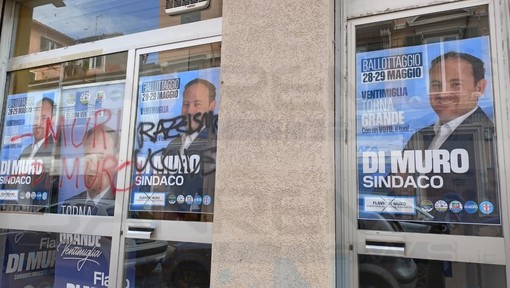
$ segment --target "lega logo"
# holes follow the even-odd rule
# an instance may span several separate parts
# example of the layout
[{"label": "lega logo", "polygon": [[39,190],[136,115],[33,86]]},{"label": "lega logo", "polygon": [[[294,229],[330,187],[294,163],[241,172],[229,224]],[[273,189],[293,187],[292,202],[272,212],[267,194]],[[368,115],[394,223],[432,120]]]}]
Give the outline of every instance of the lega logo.
[{"label": "lega logo", "polygon": [[420,206],[424,211],[428,212],[431,212],[433,210],[434,206],[432,202],[433,201],[428,200],[424,200],[422,201],[421,202]]},{"label": "lega logo", "polygon": [[80,101],[80,102],[83,106],[87,106],[89,103],[91,98],[90,93],[89,91],[84,91],[82,92],[78,92],[79,97]]},{"label": "lega logo", "polygon": [[168,199],[169,204],[175,204],[177,200],[177,197],[175,195],[171,194]]}]

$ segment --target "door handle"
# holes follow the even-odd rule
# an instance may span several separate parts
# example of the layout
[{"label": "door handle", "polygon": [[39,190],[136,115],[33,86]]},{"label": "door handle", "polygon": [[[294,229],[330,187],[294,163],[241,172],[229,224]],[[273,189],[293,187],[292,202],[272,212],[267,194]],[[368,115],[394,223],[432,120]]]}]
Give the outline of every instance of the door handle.
[{"label": "door handle", "polygon": [[129,238],[150,239],[151,234],[155,229],[156,228],[152,227],[151,223],[138,223],[135,225],[129,225],[128,223],[128,229],[126,235],[127,238]]},{"label": "door handle", "polygon": [[376,241],[372,241],[366,240],[365,245],[366,243],[365,247],[366,251],[370,254],[374,253],[377,254],[383,254],[395,256],[405,256],[405,243],[403,242],[390,242]]}]

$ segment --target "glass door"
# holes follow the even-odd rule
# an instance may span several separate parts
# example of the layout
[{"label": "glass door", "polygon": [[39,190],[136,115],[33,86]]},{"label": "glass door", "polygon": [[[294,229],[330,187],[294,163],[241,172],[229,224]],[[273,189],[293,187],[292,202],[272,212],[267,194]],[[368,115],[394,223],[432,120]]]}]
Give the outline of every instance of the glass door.
[{"label": "glass door", "polygon": [[218,114],[220,89],[220,37],[213,37],[182,44],[136,50],[132,103],[130,122],[129,141],[126,145],[130,159],[124,177],[128,184],[124,201],[125,206],[121,249],[123,249],[124,275],[137,287],[209,287],[211,259],[212,226],[215,198],[215,169]]},{"label": "glass door", "polygon": [[13,71],[8,76],[7,93],[3,100],[5,114],[2,119],[2,132],[0,190],[0,216],[2,227],[0,234],[0,257],[2,261],[2,274],[0,278],[0,287],[76,287],[93,284],[104,288],[110,276],[109,271],[112,247],[118,243],[120,226],[121,205],[115,205],[119,157],[120,131],[124,128],[122,107],[125,101],[126,75],[128,52],[110,54],[83,58]]},{"label": "glass door", "polygon": [[499,125],[496,50],[492,48],[491,8],[487,5],[465,7],[444,5],[390,15],[384,15],[350,21],[351,41],[349,47],[348,67],[355,67],[355,74],[350,74],[350,97],[344,102],[350,108],[345,111],[355,132],[343,155],[351,163],[356,163],[355,174],[344,185],[344,191],[357,191],[350,203],[357,220],[354,239],[358,264],[356,276],[359,287],[506,287],[504,231],[505,223],[502,212],[506,198],[500,191],[501,147],[502,139],[498,137]]}]

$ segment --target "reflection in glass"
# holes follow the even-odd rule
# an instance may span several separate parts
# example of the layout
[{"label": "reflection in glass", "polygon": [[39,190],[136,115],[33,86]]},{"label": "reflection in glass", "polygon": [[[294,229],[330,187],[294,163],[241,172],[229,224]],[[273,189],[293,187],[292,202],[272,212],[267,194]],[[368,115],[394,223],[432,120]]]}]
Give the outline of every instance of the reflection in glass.
[{"label": "reflection in glass", "polygon": [[[40,288],[63,287],[107,287],[109,278],[110,253],[112,244],[110,237],[69,233],[51,233],[47,232],[0,229],[0,264],[2,273],[0,277],[0,287],[36,287]],[[132,271],[131,274],[126,274],[126,282],[134,282],[134,275]]]},{"label": "reflection in glass", "polygon": [[126,238],[125,257],[125,274],[128,275],[134,268],[135,282],[135,287],[146,288],[158,287],[163,288],[196,287],[199,288],[205,288],[209,287],[210,281],[211,257],[211,245],[209,244],[152,240]]},{"label": "reflection in glass", "polygon": [[54,287],[57,249],[58,234],[45,232],[0,229],[0,260],[2,264],[2,272],[0,282],[0,287],[28,287],[25,285],[34,285],[31,287],[42,287],[47,288]]},{"label": "reflection in glass", "polygon": [[137,164],[133,172],[133,183],[130,195],[130,218],[196,221],[212,221],[215,198],[215,170],[220,81],[219,81],[220,47],[219,42],[188,48],[140,55],[140,62],[138,96],[134,158]]},{"label": "reflection in glass", "polygon": [[444,261],[391,257],[387,257],[372,255],[358,255],[359,263],[359,276],[360,288],[394,288],[398,287],[419,288],[446,288],[469,287],[488,287],[501,288],[506,287],[506,280],[505,267],[500,265],[478,264]]},{"label": "reflection in glass", "polygon": [[496,140],[494,121],[494,105],[487,5],[392,20],[364,25],[357,28],[356,80],[359,223],[360,229],[378,229],[394,231],[486,236],[502,236],[500,208],[497,173]]},{"label": "reflection in glass", "polygon": [[103,1],[86,0],[82,1],[40,1],[30,0],[28,1],[19,1],[18,10],[19,21],[18,21],[15,45],[13,56],[18,56],[86,43],[135,33],[197,21],[221,17],[222,0],[214,1],[207,8],[197,11],[189,8],[179,9],[179,13],[169,16],[165,11],[167,5],[166,0],[128,1],[113,0]]},{"label": "reflection in glass", "polygon": [[112,216],[114,209],[115,191],[120,188],[117,184],[119,135],[124,98],[127,52],[82,59],[48,66],[13,72],[9,76],[8,94],[4,103],[6,113],[3,119],[0,177],[0,211],[46,212],[79,215],[91,215]]}]

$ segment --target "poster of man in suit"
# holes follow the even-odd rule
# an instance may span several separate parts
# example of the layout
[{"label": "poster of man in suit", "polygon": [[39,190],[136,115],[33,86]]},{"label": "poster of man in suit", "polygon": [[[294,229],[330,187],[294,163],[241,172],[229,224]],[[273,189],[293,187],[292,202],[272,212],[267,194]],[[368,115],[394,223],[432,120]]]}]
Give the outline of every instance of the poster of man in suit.
[{"label": "poster of man in suit", "polygon": [[30,212],[41,211],[58,197],[58,173],[52,169],[55,159],[56,149],[54,132],[56,128],[57,94],[55,90],[16,95],[9,95],[7,111],[3,133],[1,168],[0,182],[3,188],[0,193],[0,201],[3,201],[2,210],[20,210]]},{"label": "poster of man in suit", "polygon": [[130,199],[130,211],[159,211],[176,217],[172,219],[187,219],[196,220],[211,217],[213,212],[217,129],[217,112],[219,101],[219,67],[200,70],[153,76],[141,77],[139,84],[139,94],[137,114],[137,128],[134,157],[138,168],[133,176],[134,186]]},{"label": "poster of man in suit", "polygon": [[488,36],[468,39],[362,53],[357,54],[358,69],[357,123],[360,218],[373,214],[391,214],[398,219],[454,223],[500,224],[499,194],[497,180],[497,165],[491,67]]}]

